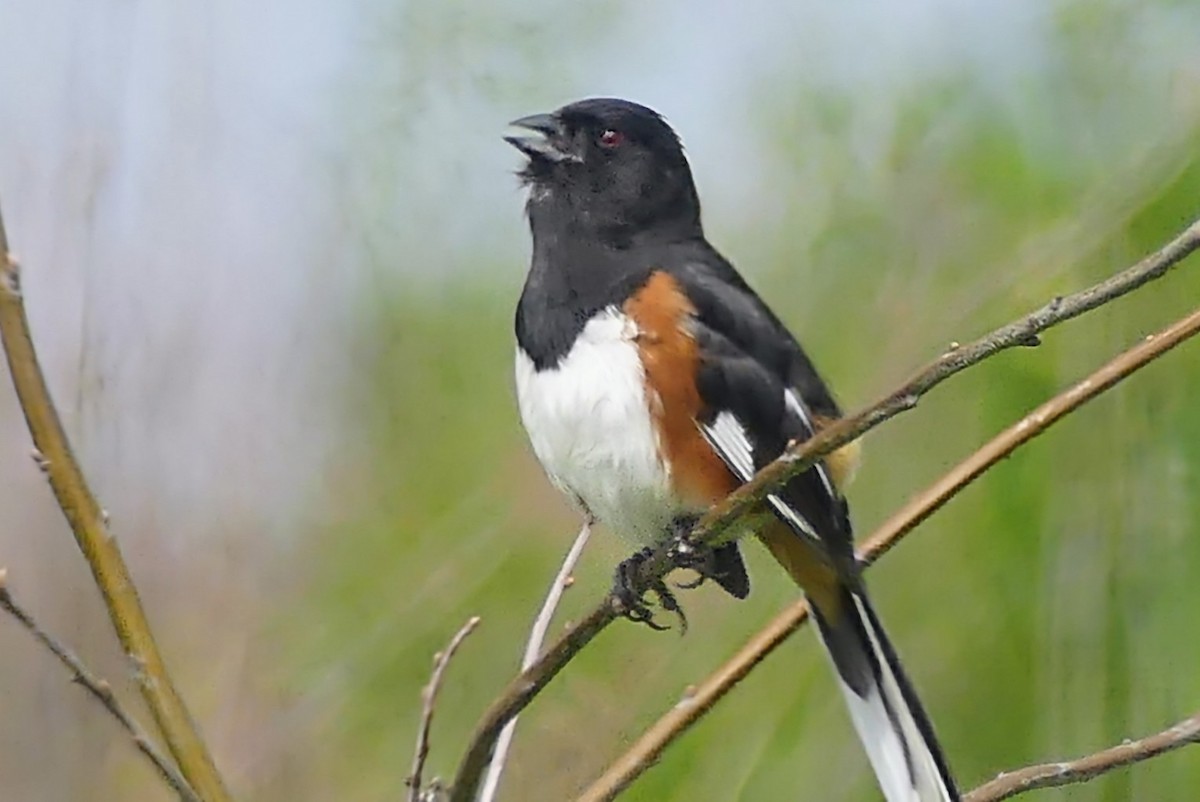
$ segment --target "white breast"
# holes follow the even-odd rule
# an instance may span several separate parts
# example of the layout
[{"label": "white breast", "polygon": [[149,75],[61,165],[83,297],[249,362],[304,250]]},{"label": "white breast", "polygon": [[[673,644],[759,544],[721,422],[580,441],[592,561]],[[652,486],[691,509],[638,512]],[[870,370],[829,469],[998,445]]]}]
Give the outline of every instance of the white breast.
[{"label": "white breast", "polygon": [[532,361],[518,346],[516,360],[516,387],[521,418],[537,457],[555,485],[586,507],[596,519],[623,536],[648,544],[660,540],[677,511],[649,412],[643,370],[635,342],[636,324],[612,307],[589,321],[568,354],[557,367],[537,372]]}]

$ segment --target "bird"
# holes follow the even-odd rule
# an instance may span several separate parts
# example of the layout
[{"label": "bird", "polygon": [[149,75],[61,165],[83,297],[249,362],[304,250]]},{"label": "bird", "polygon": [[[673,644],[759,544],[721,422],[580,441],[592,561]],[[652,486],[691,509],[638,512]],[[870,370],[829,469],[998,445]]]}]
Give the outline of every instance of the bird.
[{"label": "bird", "polygon": [[[670,542],[673,557],[739,600],[750,594],[750,581],[737,539],[712,548],[690,541],[687,535],[700,516],[774,459],[843,415],[833,394],[796,338],[732,265],[705,239],[697,188],[680,138],[663,116],[646,106],[618,98],[589,98],[513,121],[505,140],[525,156],[517,175],[527,191],[526,214],[532,238],[531,261],[515,312],[517,408],[533,452],[549,479],[586,516],[643,547],[615,570],[614,591],[628,617],[657,627],[644,597],[654,590],[662,607],[679,611],[677,600],[661,580],[639,588],[637,567],[655,547]],[[762,510],[742,522],[743,533],[757,538],[806,595],[854,725],[887,802],[958,801],[958,792],[934,729],[868,597],[855,556],[845,488],[858,464],[858,444],[851,442],[768,496]]]}]

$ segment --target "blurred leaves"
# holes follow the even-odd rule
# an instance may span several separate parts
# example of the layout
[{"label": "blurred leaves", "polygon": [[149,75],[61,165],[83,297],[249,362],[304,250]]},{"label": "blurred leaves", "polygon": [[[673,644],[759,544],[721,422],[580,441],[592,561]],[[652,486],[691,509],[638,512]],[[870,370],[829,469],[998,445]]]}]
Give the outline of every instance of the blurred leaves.
[{"label": "blurred leaves", "polygon": [[[941,349],[1133,262],[1200,212],[1200,5],[1176,0],[908,0],[747,5],[358,0],[183,11],[152,4],[51,5],[21,19],[9,94],[7,198],[41,277],[39,343],[66,355],[58,380],[83,379],[69,427],[113,514],[159,632],[238,795],[267,800],[399,799],[432,657],[470,614],[484,619],[451,668],[434,728],[430,771],[448,775],[477,716],[515,669],[527,625],[578,523],[530,458],[513,404],[511,318],[528,252],[513,155],[499,138],[506,120],[584,95],[613,92],[650,100],[679,125],[696,163],[710,234],[804,341],[848,408],[876,398]],[[966,786],[1021,763],[1076,754],[1160,727],[1197,706],[1200,521],[1200,358],[1189,344],[1060,425],[965,492],[871,574],[872,591]],[[796,593],[761,550],[750,546],[754,594],[740,604],[707,587],[685,597],[693,625],[686,639],[616,626],[568,668],[524,716],[502,797],[511,802],[561,802]],[[629,800],[877,800],[877,791],[813,636],[804,632],[755,672],[626,795]],[[871,434],[852,504],[863,532],[990,435],[1200,298],[1200,264],[1193,261],[1162,282],[1050,334],[1040,348],[1005,354],[930,394],[916,411]],[[24,799],[152,797],[162,791],[85,701],[51,682],[21,637],[0,669],[13,716],[1,733],[0,796]],[[86,572],[46,511],[51,500],[20,448],[10,449],[8,562],[29,575],[55,626],[131,694],[124,660],[95,616]],[[1174,799],[1200,784],[1200,761],[1189,750],[1045,799]],[[567,619],[604,590],[629,545],[599,533],[561,612]],[[332,465],[310,469],[331,442]]]}]

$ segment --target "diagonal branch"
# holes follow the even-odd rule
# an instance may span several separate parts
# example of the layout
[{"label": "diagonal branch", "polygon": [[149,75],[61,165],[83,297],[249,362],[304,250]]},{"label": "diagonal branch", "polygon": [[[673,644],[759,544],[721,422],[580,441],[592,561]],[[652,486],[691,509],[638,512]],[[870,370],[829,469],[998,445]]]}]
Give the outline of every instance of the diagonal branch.
[{"label": "diagonal branch", "polygon": [[1032,790],[1084,783],[1116,769],[1147,760],[1188,745],[1200,743],[1200,711],[1162,731],[1135,741],[1128,741],[1072,761],[1039,764],[1002,773],[994,779],[973,790],[964,797],[964,802],[998,802]]},{"label": "diagonal branch", "polygon": [[765,499],[766,495],[809,468],[823,457],[864,434],[885,421],[915,407],[921,397],[948,378],[1005,350],[1040,344],[1039,334],[1059,324],[1095,309],[1164,276],[1176,265],[1200,246],[1200,220],[1196,220],[1169,243],[1136,264],[1093,286],[1069,295],[1054,298],[1041,308],[966,345],[955,345],[895,391],[858,413],[834,423],[765,468],[711,511],[691,535],[711,542]]},{"label": "diagonal branch", "polygon": [[[867,567],[981,475],[1024,444],[1046,431],[1050,426],[1200,331],[1200,308],[1179,321],[1146,338],[1071,387],[1041,405],[995,437],[899,509],[864,541],[858,558]],[[657,761],[666,748],[709,711],[776,648],[805,623],[809,614],[808,604],[802,600],[790,605],[753,637],[738,652],[642,734],[636,742],[578,797],[577,802],[605,802],[614,798]]]},{"label": "diagonal branch", "polygon": [[[706,543],[717,543],[736,521],[759,505],[765,496],[830,453],[887,420],[915,407],[921,396],[946,379],[1002,351],[1037,344],[1039,333],[1112,301],[1164,275],[1200,246],[1200,219],[1159,250],[1101,283],[1067,296],[1056,298],[1041,308],[966,345],[955,346],[882,400],[828,427],[776,460],[710,511],[693,530],[692,537]],[[471,802],[496,742],[505,723],[523,709],[577,653],[617,617],[618,601],[610,595],[558,639],[535,664],[512,680],[483,715],[457,771],[450,802]],[[662,577],[670,568],[665,546],[642,564],[641,580]]]},{"label": "diagonal branch", "polygon": [[207,802],[230,802],[230,797],[195,724],[172,681],[158,649],[132,579],[101,508],[87,484],[66,437],[37,358],[25,312],[17,260],[11,252],[0,215],[0,334],[16,392],[37,450],[36,457],[90,567],[122,647],[134,665],[139,688],[170,751],[187,780]]},{"label": "diagonal branch", "polygon": [[110,684],[92,674],[73,652],[40,627],[30,614],[13,599],[7,587],[5,570],[0,568],[0,607],[12,616],[40,643],[72,672],[73,680],[79,684],[109,712],[132,739],[137,749],[149,760],[160,775],[184,802],[202,802],[169,758],[162,754],[138,723],[124,708],[114,694]]}]

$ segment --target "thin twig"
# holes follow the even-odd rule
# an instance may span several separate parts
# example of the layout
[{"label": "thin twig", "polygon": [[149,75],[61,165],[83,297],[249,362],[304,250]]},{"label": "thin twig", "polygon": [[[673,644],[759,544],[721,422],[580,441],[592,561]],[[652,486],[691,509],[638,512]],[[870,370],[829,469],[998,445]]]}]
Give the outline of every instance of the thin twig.
[{"label": "thin twig", "polygon": [[171,753],[187,780],[206,802],[232,802],[223,781],[200,734],[164,664],[125,561],[107,525],[106,516],[91,491],[74,456],[56,410],[35,351],[24,306],[18,262],[10,250],[1,214],[0,219],[0,334],[17,395],[36,448],[35,459],[47,477],[54,494],[89,565],[123,649],[133,663],[139,688]]},{"label": "thin twig", "polygon": [[[1073,411],[1200,331],[1200,309],[1157,333],[1152,334],[1076,384],[1046,402],[997,435],[894,513],[864,541],[858,557],[865,567],[874,563],[878,558],[991,467]],[[809,608],[803,600],[789,606],[757,633],[731,658],[649,728],[578,797],[577,802],[600,802],[613,799],[658,760],[666,748],[705,714],[808,619]]]},{"label": "thin twig", "polygon": [[1200,743],[1200,711],[1162,731],[1135,741],[1128,741],[1072,761],[1034,765],[1003,773],[964,796],[964,802],[997,802],[1037,789],[1084,783],[1111,771],[1167,753],[1187,745]]},{"label": "thin twig", "polygon": [[107,681],[94,676],[72,651],[39,626],[34,618],[13,599],[7,586],[5,569],[0,569],[0,607],[10,614],[40,643],[52,653],[73,674],[73,681],[80,685],[112,715],[131,738],[138,750],[148,759],[159,774],[185,802],[202,802],[195,792],[168,757],[161,752],[133,717],[123,708]]},{"label": "thin twig", "polygon": [[[946,379],[1002,351],[1037,344],[1039,333],[1120,297],[1163,275],[1200,246],[1200,219],[1158,251],[1100,283],[1072,295],[1056,298],[1041,308],[971,343],[953,348],[880,401],[827,427],[764,468],[751,480],[709,511],[692,532],[693,539],[710,544],[718,543],[741,517],[755,508],[770,493],[830,453],[891,418],[915,407],[921,396]],[[495,742],[505,723],[520,712],[558,673],[568,661],[616,618],[619,603],[611,594],[578,622],[566,630],[535,664],[512,680],[483,714],[459,766],[451,792],[450,802],[472,802]],[[645,582],[662,576],[671,568],[665,545],[643,563],[639,579]]]},{"label": "thin twig", "polygon": [[472,616],[455,634],[445,649],[434,656],[434,665],[430,680],[422,691],[422,711],[411,773],[406,781],[409,791],[408,802],[422,802],[422,774],[429,752],[429,741],[432,722],[439,690],[441,686],[444,674],[452,658],[464,640],[477,627],[481,620],[479,616]]},{"label": "thin twig", "polygon": [[[547,633],[564,591],[569,586],[570,578],[590,536],[592,524],[591,517],[586,517],[556,576],[549,587],[546,597],[531,629],[521,664],[521,671],[528,669],[536,660],[540,653]],[[519,717],[515,716],[503,728],[486,774],[478,802],[493,802],[497,793]]]}]

